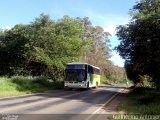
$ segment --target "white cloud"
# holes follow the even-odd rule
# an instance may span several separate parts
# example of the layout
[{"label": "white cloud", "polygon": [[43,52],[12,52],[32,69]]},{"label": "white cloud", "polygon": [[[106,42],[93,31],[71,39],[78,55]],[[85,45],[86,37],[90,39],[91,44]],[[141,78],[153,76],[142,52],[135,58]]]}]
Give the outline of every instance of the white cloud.
[{"label": "white cloud", "polygon": [[109,32],[113,37],[116,33],[116,25],[112,24],[110,24],[104,28],[104,31]]},{"label": "white cloud", "polygon": [[123,25],[127,24],[129,20],[127,19],[129,18],[123,18],[115,16],[112,16],[112,18],[111,16],[109,20],[108,18],[108,22],[105,22],[107,23],[103,26],[104,30],[104,31],[108,32],[113,36],[115,36],[116,32],[116,27],[119,25]]},{"label": "white cloud", "polygon": [[119,25],[124,25],[128,23],[129,21],[129,16],[121,16],[109,14],[104,14],[96,13],[94,10],[94,12],[90,10],[86,10],[84,11],[86,14],[90,19],[93,24],[94,25],[98,25],[103,27],[106,32],[108,32],[113,36],[115,36],[116,32],[116,27]]},{"label": "white cloud", "polygon": [[1,31],[9,30],[12,28],[8,26],[6,26],[1,28],[3,30]]},{"label": "white cloud", "polygon": [[118,52],[114,51],[112,51],[112,57],[110,59],[113,63],[115,65],[122,67],[124,67],[124,60],[119,56]]}]

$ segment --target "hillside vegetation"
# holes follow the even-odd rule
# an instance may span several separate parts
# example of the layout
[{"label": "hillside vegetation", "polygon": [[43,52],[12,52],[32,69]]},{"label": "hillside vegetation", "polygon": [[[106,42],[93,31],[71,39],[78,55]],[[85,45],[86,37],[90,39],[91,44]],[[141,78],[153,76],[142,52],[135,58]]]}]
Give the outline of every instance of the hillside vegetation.
[{"label": "hillside vegetation", "polygon": [[6,77],[0,77],[0,97],[8,96],[12,96],[16,95],[32,93],[36,92],[40,92],[53,89],[62,89],[63,87],[63,82],[53,82],[49,81],[46,77],[25,77],[19,76],[15,76],[10,78]]},{"label": "hillside vegetation", "polygon": [[[7,95],[13,92],[16,94],[27,93],[51,89],[57,87],[53,83],[61,83],[64,79],[65,71],[64,71],[66,63],[73,62],[83,62],[91,64],[96,66],[100,68],[102,77],[102,84],[114,84],[123,81],[124,79],[125,70],[124,69],[114,65],[109,59],[111,56],[110,42],[108,36],[110,36],[109,32],[105,32],[101,26],[93,26],[91,22],[88,17],[82,18],[73,18],[66,16],[58,20],[52,20],[49,15],[42,14],[34,20],[28,24],[18,24],[8,30],[0,30],[0,77],[1,85],[1,94]],[[19,76],[18,78],[12,77],[14,76]],[[50,83],[46,82],[50,79]],[[26,77],[30,75],[32,77]],[[37,83],[34,81],[40,81]],[[41,84],[44,82],[46,84]]]},{"label": "hillside vegetation", "polygon": [[117,34],[118,38],[120,41],[120,45],[117,46],[116,49],[125,60],[125,68],[127,76],[134,84],[134,86],[130,93],[127,96],[125,101],[120,104],[119,110],[125,112],[122,114],[145,115],[159,115],[160,113],[160,103],[159,99],[160,93],[160,41],[160,0],[139,0],[133,7],[130,11],[131,19],[129,23],[125,25],[121,25],[117,27]]}]

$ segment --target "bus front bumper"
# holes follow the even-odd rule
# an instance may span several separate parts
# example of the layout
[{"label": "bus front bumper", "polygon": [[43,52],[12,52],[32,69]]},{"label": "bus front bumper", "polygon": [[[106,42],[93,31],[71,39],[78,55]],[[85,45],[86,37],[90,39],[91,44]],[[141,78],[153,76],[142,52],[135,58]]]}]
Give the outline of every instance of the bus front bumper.
[{"label": "bus front bumper", "polygon": [[64,87],[69,88],[87,88],[84,83],[64,83]]}]

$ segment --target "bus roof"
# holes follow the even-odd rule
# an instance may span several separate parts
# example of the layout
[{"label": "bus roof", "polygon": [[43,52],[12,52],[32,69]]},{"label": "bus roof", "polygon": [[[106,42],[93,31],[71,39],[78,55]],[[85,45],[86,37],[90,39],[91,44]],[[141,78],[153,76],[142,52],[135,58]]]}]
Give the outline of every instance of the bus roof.
[{"label": "bus roof", "polygon": [[80,64],[89,65],[95,68],[100,69],[100,68],[90,64],[86,63],[77,62],[73,62],[71,63],[67,63],[67,65],[79,65]]}]

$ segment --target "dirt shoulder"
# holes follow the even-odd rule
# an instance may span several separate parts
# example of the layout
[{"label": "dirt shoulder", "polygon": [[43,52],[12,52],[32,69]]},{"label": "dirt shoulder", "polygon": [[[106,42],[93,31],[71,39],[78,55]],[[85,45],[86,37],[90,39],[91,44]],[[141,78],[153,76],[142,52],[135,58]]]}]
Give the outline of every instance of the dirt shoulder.
[{"label": "dirt shoulder", "polygon": [[113,117],[113,115],[118,114],[120,114],[117,108],[120,103],[121,102],[126,99],[126,97],[130,90],[126,88],[127,89],[125,89],[119,93],[116,97],[112,98],[114,99],[112,100],[102,108],[99,112],[101,114],[105,114],[106,117],[108,118],[108,117],[112,119]]},{"label": "dirt shoulder", "polygon": [[126,98],[127,94],[129,91],[129,89],[125,88],[127,89],[125,89],[118,94],[111,102],[106,105],[105,106],[103,109],[103,110],[105,113],[106,114],[118,114],[117,107],[121,101],[122,101]]}]

